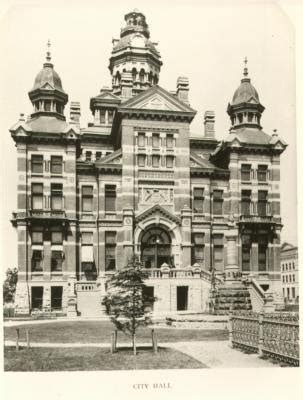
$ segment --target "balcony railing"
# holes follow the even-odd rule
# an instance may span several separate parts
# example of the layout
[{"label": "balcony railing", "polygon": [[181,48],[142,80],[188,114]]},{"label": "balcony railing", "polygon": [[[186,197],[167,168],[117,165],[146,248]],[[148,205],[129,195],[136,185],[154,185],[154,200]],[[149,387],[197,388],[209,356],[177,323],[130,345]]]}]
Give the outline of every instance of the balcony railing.
[{"label": "balcony railing", "polygon": [[272,215],[241,215],[240,218],[240,222],[245,223],[271,223],[273,222],[273,218]]},{"label": "balcony railing", "polygon": [[85,281],[81,282],[77,282],[76,285],[76,291],[79,292],[89,292],[96,291],[98,287],[98,283],[95,281]]},{"label": "balcony railing", "polygon": [[[211,282],[212,277],[211,273],[200,268],[193,267],[191,268],[185,268],[181,269],[177,268],[173,268],[146,269],[143,270],[148,274],[150,279],[163,279],[167,278],[171,279],[194,278],[198,278],[203,279],[209,282]],[[222,283],[222,281],[219,277],[215,277],[217,283]]]},{"label": "balcony railing", "polygon": [[65,211],[61,210],[31,210],[27,211],[27,217],[34,218],[42,218],[61,219],[65,219],[66,217]]}]

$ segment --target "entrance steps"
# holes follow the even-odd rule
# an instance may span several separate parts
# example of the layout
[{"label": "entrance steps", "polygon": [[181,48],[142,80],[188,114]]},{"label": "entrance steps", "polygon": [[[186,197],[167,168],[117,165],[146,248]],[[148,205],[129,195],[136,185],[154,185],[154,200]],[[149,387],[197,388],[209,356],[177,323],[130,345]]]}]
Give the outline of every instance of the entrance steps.
[{"label": "entrance steps", "polygon": [[101,303],[102,299],[102,294],[101,285],[96,282],[80,282],[76,284],[77,304],[77,312],[78,316],[85,317],[100,317],[105,316],[105,312],[104,307]]},{"label": "entrance steps", "polygon": [[218,287],[216,291],[211,294],[212,305],[214,314],[219,315],[224,315],[228,314],[231,310],[236,311],[245,311],[252,310],[252,307],[250,295],[248,288],[241,283],[230,285],[225,285]]}]

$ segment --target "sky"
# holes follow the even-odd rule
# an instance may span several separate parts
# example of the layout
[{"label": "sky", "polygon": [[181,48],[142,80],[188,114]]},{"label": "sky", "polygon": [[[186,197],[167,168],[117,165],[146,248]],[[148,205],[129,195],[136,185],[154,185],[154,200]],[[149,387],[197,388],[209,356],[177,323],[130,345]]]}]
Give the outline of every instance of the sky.
[{"label": "sky", "polygon": [[[64,90],[68,93],[70,101],[81,101],[81,127],[86,126],[92,119],[89,107],[89,99],[98,94],[102,86],[111,86],[111,79],[108,67],[113,38],[117,38],[124,23],[124,15],[135,8],[144,13],[151,32],[151,40],[159,42],[158,49],[162,57],[163,64],[160,75],[159,85],[168,90],[175,90],[178,76],[188,76],[190,84],[190,104],[198,112],[191,126],[191,133],[195,136],[203,135],[203,115],[206,110],[214,110],[216,115],[215,129],[217,138],[222,139],[228,135],[230,124],[226,109],[240,83],[243,72],[243,60],[247,56],[249,76],[259,95],[261,103],[266,107],[261,122],[264,131],[271,135],[276,128],[279,136],[289,144],[281,159],[281,210],[283,227],[282,240],[297,244],[296,142],[294,29],[289,19],[282,9],[272,3],[184,1],[174,1],[174,8],[171,1],[104,1],[68,2],[68,7],[53,0],[51,8],[48,2],[11,7],[3,17],[0,26],[0,70],[1,188],[1,228],[3,260],[9,260],[10,265],[5,264],[4,268],[17,266],[17,249],[16,234],[9,221],[12,211],[16,209],[16,148],[8,130],[18,119],[20,113],[31,114],[32,108],[28,94],[45,59],[47,39],[51,40],[52,61],[62,80]],[[69,117],[69,103],[64,114]]]}]

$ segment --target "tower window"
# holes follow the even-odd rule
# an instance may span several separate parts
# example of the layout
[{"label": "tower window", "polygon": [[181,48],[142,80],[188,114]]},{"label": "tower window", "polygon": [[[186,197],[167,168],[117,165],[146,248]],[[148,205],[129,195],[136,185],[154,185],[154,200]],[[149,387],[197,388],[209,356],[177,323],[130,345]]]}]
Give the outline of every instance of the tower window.
[{"label": "tower window", "polygon": [[96,161],[99,161],[101,158],[102,153],[100,152],[96,152]]},{"label": "tower window", "polygon": [[214,266],[215,270],[220,271],[224,270],[223,269],[223,258],[224,260],[223,251],[224,247],[223,242],[223,234],[216,234],[215,236],[214,234],[213,242],[214,248],[213,246],[214,252]]},{"label": "tower window", "polygon": [[56,112],[62,114],[63,108],[62,110],[62,105],[60,103],[56,102],[55,104],[56,110]]},{"label": "tower window", "polygon": [[194,212],[203,212],[204,194],[204,189],[202,188],[194,188],[193,193],[193,208]]},{"label": "tower window", "polygon": [[213,214],[216,215],[222,215],[223,211],[223,191],[221,190],[214,190],[213,193]]},{"label": "tower window", "polygon": [[105,271],[111,271],[116,269],[116,232],[105,232]]},{"label": "tower window", "polygon": [[152,167],[157,168],[159,167],[160,163],[160,156],[158,155],[153,155],[152,158]]},{"label": "tower window", "polygon": [[244,215],[250,215],[251,201],[251,191],[246,190],[242,190],[241,195],[241,213]]},{"label": "tower window", "polygon": [[146,140],[145,133],[141,132],[139,133],[138,134],[138,146],[141,147],[145,147],[146,143]]},{"label": "tower window", "polygon": [[258,215],[261,216],[266,216],[267,214],[267,198],[268,194],[267,191],[258,191],[258,205],[257,203],[258,211]]},{"label": "tower window", "polygon": [[258,261],[259,271],[266,271],[267,263],[267,256],[268,240],[267,235],[258,235]]},{"label": "tower window", "polygon": [[267,165],[258,165],[257,176],[259,182],[266,182],[267,180],[267,173],[268,169]]},{"label": "tower window", "polygon": [[86,151],[86,161],[87,161],[91,162],[92,158],[92,152],[90,151]]},{"label": "tower window", "polygon": [[249,164],[242,164],[241,167],[241,180],[244,181],[250,181],[251,179],[251,165]]},{"label": "tower window", "polygon": [[138,157],[138,166],[141,167],[145,167],[146,161],[146,156],[142,154],[139,154]]},{"label": "tower window", "polygon": [[43,184],[41,183],[33,183],[32,186],[32,209],[35,210],[42,210],[43,208]]},{"label": "tower window", "polygon": [[172,134],[168,134],[166,137],[166,144],[167,148],[173,148],[174,144],[174,138]]},{"label": "tower window", "polygon": [[111,124],[112,124],[114,116],[114,111],[112,110],[108,110],[108,123]]},{"label": "tower window", "polygon": [[114,185],[105,185],[105,211],[116,211],[116,186]]},{"label": "tower window", "polygon": [[166,159],[166,167],[169,168],[173,168],[174,164],[174,157],[172,156],[167,156]]},{"label": "tower window", "polygon": [[152,137],[152,146],[156,148],[159,148],[160,142],[160,138],[159,134],[153,134]]},{"label": "tower window", "polygon": [[32,155],[31,160],[31,172],[33,173],[42,174],[43,172],[43,155]]},{"label": "tower window", "polygon": [[93,210],[93,186],[82,186],[82,212],[92,212]]},{"label": "tower window", "polygon": [[49,112],[50,110],[51,112],[51,101],[49,100],[45,100],[44,103],[44,107],[45,111]]},{"label": "tower window", "polygon": [[61,184],[51,184],[51,209],[54,210],[62,210],[63,206],[63,185]]},{"label": "tower window", "polygon": [[204,233],[194,233],[192,237],[192,265],[196,263],[198,263],[201,267],[204,263],[204,250],[205,242]]},{"label": "tower window", "polygon": [[105,124],[106,120],[106,111],[104,110],[100,110],[100,122],[101,124]]},{"label": "tower window", "polygon": [[250,271],[251,250],[251,236],[247,234],[243,234],[245,235],[242,235],[242,271]]},{"label": "tower window", "polygon": [[51,156],[51,173],[54,174],[62,174],[63,168],[63,160],[62,156]]}]

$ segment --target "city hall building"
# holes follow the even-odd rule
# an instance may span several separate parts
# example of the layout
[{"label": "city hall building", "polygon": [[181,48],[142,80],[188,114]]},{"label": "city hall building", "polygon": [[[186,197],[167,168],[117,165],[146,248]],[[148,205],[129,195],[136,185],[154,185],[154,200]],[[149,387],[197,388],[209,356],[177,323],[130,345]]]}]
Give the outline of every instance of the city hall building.
[{"label": "city hall building", "polygon": [[214,112],[205,111],[204,132],[191,137],[190,126],[197,113],[189,103],[189,83],[186,77],[178,78],[175,91],[167,91],[158,84],[162,61],[157,45],[150,40],[150,32],[144,15],[136,10],[127,14],[119,39],[114,40],[108,67],[112,77],[112,88],[105,87],[89,101],[93,122],[84,128],[80,127],[80,103],[71,102],[69,119],[64,108],[69,100],[58,74],[54,69],[49,50],[42,69],[36,77],[29,95],[34,110],[27,119],[23,114],[10,131],[16,145],[18,180],[18,204],[12,222],[18,233],[18,282],[15,300],[17,313],[26,314],[37,309],[58,312],[72,316],[102,315],[101,299],[106,292],[108,277],[125,266],[132,255],[136,254],[149,274],[148,289],[158,299],[153,306],[154,312],[208,312],[211,302],[210,289],[224,295],[225,291],[248,293],[244,305],[252,308],[270,293],[274,303],[281,297],[280,246],[281,219],[280,214],[280,155],[287,146],[276,133],[269,135],[262,130],[261,119],[264,108],[248,75],[246,63],[243,76],[226,109],[230,120],[230,129],[222,142],[215,139]]}]

